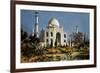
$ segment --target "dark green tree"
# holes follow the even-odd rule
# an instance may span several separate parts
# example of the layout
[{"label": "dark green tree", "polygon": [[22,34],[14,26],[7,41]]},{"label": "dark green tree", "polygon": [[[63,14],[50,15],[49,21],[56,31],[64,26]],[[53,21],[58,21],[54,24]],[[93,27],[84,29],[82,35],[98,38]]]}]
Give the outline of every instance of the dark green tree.
[{"label": "dark green tree", "polygon": [[72,42],[74,45],[74,47],[79,48],[79,45],[83,43],[84,39],[83,41],[83,34],[80,32],[76,33],[72,33]]}]

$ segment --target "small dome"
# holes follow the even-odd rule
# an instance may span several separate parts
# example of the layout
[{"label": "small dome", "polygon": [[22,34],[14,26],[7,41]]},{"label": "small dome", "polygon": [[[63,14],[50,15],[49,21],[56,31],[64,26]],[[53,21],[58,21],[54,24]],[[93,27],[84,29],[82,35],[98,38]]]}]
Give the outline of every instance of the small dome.
[{"label": "small dome", "polygon": [[59,21],[55,18],[53,18],[49,21],[48,26],[58,26],[59,28]]}]

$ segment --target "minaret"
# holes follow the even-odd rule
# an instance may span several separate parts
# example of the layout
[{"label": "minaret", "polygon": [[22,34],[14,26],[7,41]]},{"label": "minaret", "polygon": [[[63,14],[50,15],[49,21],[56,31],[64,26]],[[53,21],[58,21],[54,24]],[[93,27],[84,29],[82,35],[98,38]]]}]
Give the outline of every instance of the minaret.
[{"label": "minaret", "polygon": [[78,26],[76,24],[76,33],[80,32],[78,30]]},{"label": "minaret", "polygon": [[34,34],[37,36],[35,37],[39,37],[39,33],[38,28],[39,22],[38,24],[39,20],[38,13],[36,10],[35,15],[35,23]]}]

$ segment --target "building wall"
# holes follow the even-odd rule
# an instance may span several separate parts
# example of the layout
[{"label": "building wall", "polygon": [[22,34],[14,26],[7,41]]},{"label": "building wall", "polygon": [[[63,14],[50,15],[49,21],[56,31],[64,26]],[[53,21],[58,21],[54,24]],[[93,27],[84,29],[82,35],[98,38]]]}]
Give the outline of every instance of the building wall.
[{"label": "building wall", "polygon": [[[63,31],[63,28],[57,28],[59,27],[54,28],[50,27],[51,28],[46,28],[44,31],[44,38],[42,34],[42,36],[40,36],[42,40],[43,37],[44,39],[45,45],[48,45],[46,44],[50,45],[51,43],[51,38],[53,41],[53,48],[55,46],[56,38],[56,34],[59,33],[60,33],[61,39],[60,39],[62,47],[64,45],[66,45],[67,40],[67,36],[66,32]],[[64,38],[64,34],[66,34],[66,38]],[[51,35],[51,31],[53,35],[52,37]],[[47,40],[48,38],[48,42],[47,44]],[[66,40],[66,42],[63,41]],[[47,35],[48,33],[48,37]]]}]

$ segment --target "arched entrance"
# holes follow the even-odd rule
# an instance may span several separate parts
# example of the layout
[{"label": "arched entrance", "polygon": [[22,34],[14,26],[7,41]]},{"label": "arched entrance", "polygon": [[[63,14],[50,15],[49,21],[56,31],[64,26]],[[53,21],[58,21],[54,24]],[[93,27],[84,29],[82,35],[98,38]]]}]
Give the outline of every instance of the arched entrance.
[{"label": "arched entrance", "polygon": [[58,31],[56,34],[56,46],[60,46],[61,44],[61,35]]}]

